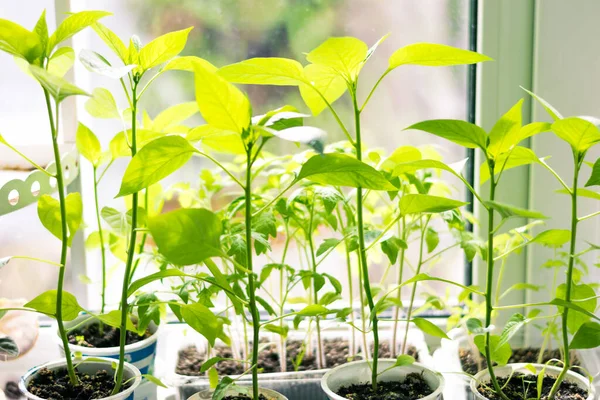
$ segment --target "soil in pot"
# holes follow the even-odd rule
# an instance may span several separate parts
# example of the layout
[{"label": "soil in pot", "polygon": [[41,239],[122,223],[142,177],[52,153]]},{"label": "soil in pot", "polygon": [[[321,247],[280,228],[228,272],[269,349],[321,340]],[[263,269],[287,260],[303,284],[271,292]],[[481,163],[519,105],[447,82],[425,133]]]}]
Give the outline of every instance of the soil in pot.
[{"label": "soil in pot", "polygon": [[[66,368],[64,369],[51,370],[46,368],[41,368],[29,384],[28,391],[32,394],[45,399],[75,399],[79,400],[98,399],[109,397],[114,387],[114,383],[113,376],[105,370],[100,370],[93,375],[81,373],[77,373],[79,380],[78,386],[73,386],[70,382]],[[123,390],[127,389],[128,385],[124,385]]]},{"label": "soil in pot", "polygon": [[[101,348],[116,347],[120,345],[120,329],[106,325],[103,326],[104,331],[100,333],[100,324],[95,322],[86,326],[75,329],[69,333],[69,343],[75,345],[91,348]],[[148,338],[153,334],[147,331],[141,336],[134,332],[127,331],[126,344],[129,345],[139,342]]]},{"label": "soil in pot", "polygon": [[349,385],[341,388],[337,391],[338,395],[348,399],[357,400],[413,400],[422,398],[434,392],[427,383],[421,374],[417,373],[412,373],[407,375],[403,381],[399,381],[379,382],[377,391],[374,392],[370,383]]},{"label": "soil in pot", "polygon": [[[459,356],[463,370],[469,374],[474,375],[481,370],[487,368],[487,364],[485,359],[481,354],[480,357],[481,368],[479,367],[477,358],[471,350],[463,349],[459,349]],[[526,347],[528,348],[522,348],[514,349],[508,363],[537,363],[540,350],[540,348]],[[546,350],[542,359],[542,363],[545,363],[552,359],[560,359],[561,357],[560,350],[555,349],[553,350]],[[571,352],[571,365],[575,366],[579,366],[580,362],[575,352]],[[575,372],[581,371],[578,369],[574,369]],[[550,363],[549,365],[559,365]]]},{"label": "soil in pot", "polygon": [[[542,391],[541,396],[537,390],[537,375],[531,375],[515,374],[510,378],[498,377],[498,383],[503,389],[504,394],[509,398],[513,400],[524,400],[540,398],[546,398],[549,394],[556,379],[546,375],[543,380]],[[585,400],[588,395],[587,391],[570,382],[563,381],[556,395],[555,400]],[[479,385],[478,392],[490,400],[500,400],[501,398],[488,386]]]},{"label": "soil in pot", "polygon": [[[249,396],[244,394],[237,394],[239,395],[231,396],[227,396],[222,399],[224,400],[252,400],[252,397]],[[259,394],[259,400],[269,400],[267,397],[262,394]]]}]

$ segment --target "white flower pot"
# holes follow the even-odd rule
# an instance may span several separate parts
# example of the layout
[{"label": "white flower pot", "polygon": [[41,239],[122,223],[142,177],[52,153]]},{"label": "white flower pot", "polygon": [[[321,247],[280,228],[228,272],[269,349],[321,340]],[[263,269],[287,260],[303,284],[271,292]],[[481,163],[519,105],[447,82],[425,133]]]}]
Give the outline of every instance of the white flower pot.
[{"label": "white flower pot", "polygon": [[[157,344],[160,329],[155,323],[151,322],[148,328],[152,335],[144,340],[125,346],[125,361],[132,364],[140,370],[141,374],[145,375],[154,373],[154,365],[156,356]],[[119,347],[93,348],[70,344],[69,347],[72,353],[78,353],[85,357],[105,357],[119,360]],[[87,314],[82,314],[72,321],[66,322],[64,324],[67,330],[81,323],[87,319],[88,321],[80,326],[84,326],[98,321]],[[62,355],[64,356],[64,348],[57,331],[57,341]]]},{"label": "white flower pot", "polygon": [[[343,397],[339,396],[336,392],[342,387],[354,384],[367,383],[371,383],[371,371],[370,362],[364,361],[357,361],[339,366],[331,370],[322,378],[321,385],[323,390],[330,400],[347,400]],[[421,373],[427,384],[435,391],[420,400],[437,400],[441,399],[444,386],[444,379],[441,374],[430,369],[419,363],[390,369],[379,376],[379,381],[384,382],[404,380],[407,375],[411,373]],[[378,359],[378,370],[383,371],[391,367],[395,364],[396,360],[392,359]]]},{"label": "white flower pot", "polygon": [[[530,375],[533,373],[528,369],[524,367],[527,365],[533,365],[538,373],[542,371],[546,367],[545,374],[551,376],[555,377],[559,375],[562,369],[558,367],[548,366],[541,364],[531,364],[520,363],[516,364],[509,364],[503,367],[498,367],[494,368],[497,377],[505,377],[516,372]],[[589,382],[587,378],[569,370],[564,380],[575,384],[579,387],[588,391],[588,396],[586,400],[596,400],[596,390]],[[477,400],[487,400],[487,398],[478,392],[477,388],[481,382],[489,383],[490,379],[489,375],[489,371],[486,369],[476,374],[470,383],[471,390]]]},{"label": "white flower pot", "polygon": [[[141,375],[139,370],[134,366],[125,362],[123,380],[124,382],[133,378],[132,384],[125,390],[115,395],[104,398],[102,400],[134,400],[134,390],[141,384]],[[66,367],[66,359],[62,359],[47,363],[30,369],[21,379],[19,383],[19,388],[25,397],[30,400],[45,400],[30,393],[27,389],[29,384],[39,370],[43,368],[47,368],[51,370],[61,369]],[[113,359],[107,358],[105,359],[96,359],[83,362],[77,366],[78,372],[89,374],[95,374],[98,370],[114,371],[112,368]],[[78,364],[81,361],[77,360]]]},{"label": "white flower pot", "polygon": [[[259,393],[264,395],[268,400],[289,400],[285,396],[273,390],[269,389],[259,388]],[[197,393],[188,398],[188,400],[212,400],[213,390],[204,390]],[[236,395],[242,392],[237,388],[234,387],[226,392],[226,396],[231,395]],[[247,389],[251,391],[251,387]]]}]

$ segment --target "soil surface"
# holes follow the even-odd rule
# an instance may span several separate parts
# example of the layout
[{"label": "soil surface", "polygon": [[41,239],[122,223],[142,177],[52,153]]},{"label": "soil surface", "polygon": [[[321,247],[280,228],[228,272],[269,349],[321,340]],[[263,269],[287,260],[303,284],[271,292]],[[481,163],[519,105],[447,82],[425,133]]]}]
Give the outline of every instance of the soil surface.
[{"label": "soil surface", "polygon": [[[93,323],[69,332],[68,340],[70,344],[91,348],[103,348],[120,346],[120,329],[104,325],[104,332],[100,335],[100,327],[99,323]],[[127,331],[126,344],[129,345],[136,343],[148,338],[152,335],[149,331],[146,331],[144,335],[139,336],[136,332]]]},{"label": "soil surface", "polygon": [[404,381],[400,382],[379,382],[377,392],[373,392],[371,384],[360,384],[352,385],[339,389],[337,394],[345,398],[353,400],[413,400],[422,398],[434,392],[419,373],[412,373],[407,375]]},{"label": "soil surface", "polygon": [[[251,400],[253,399],[249,396],[244,394],[237,394],[239,395],[231,396],[227,396],[222,399],[224,400]],[[262,394],[259,394],[259,400],[270,400]]]},{"label": "soil surface", "polygon": [[98,371],[95,375],[90,375],[81,373],[77,373],[80,383],[76,386],[71,385],[66,369],[58,370],[53,370],[42,368],[36,375],[27,388],[31,393],[44,399],[53,400],[64,400],[68,399],[81,400],[99,399],[109,397],[114,387],[113,377],[105,370]]},{"label": "soil surface", "polygon": [[[498,378],[498,383],[503,389],[504,394],[512,400],[524,400],[540,398],[547,398],[556,379],[553,377],[547,376],[543,377],[542,393],[538,395],[537,386],[537,382],[538,376],[534,375],[528,375],[516,374],[508,380],[507,378]],[[585,400],[588,394],[586,390],[579,388],[575,384],[563,381],[556,395],[555,400]],[[499,400],[501,399],[490,387],[478,386],[478,392],[490,400]]]},{"label": "soil surface", "polygon": [[[207,357],[205,353],[200,351],[193,345],[180,350],[176,368],[176,374],[188,376],[201,376],[200,369]],[[349,341],[340,339],[325,339],[324,344],[325,362],[327,368],[331,368],[356,360],[363,359],[359,356],[350,360]],[[304,353],[298,366],[294,365],[298,355],[304,350],[304,342],[299,340],[288,340],[286,346],[287,358],[287,371],[305,371],[318,369],[316,359],[316,350],[311,354]],[[259,354],[259,369],[264,373],[274,373],[281,372],[278,346],[272,345],[262,350]],[[244,366],[238,362],[230,360],[226,360],[218,362],[215,367],[220,375],[238,375],[244,372]],[[233,354],[231,348],[224,346],[218,346],[213,349],[213,356],[228,358],[240,359],[242,357]],[[379,352],[381,358],[391,358],[388,343],[382,343]],[[417,350],[411,346],[407,353],[416,357]]]},{"label": "soil surface", "polygon": [[[460,349],[459,354],[462,366],[464,371],[472,375],[474,375],[482,369],[488,368],[484,357],[480,354],[481,369],[479,368],[476,357],[470,350]],[[511,363],[537,363],[540,350],[539,348],[526,347],[528,348],[523,348],[513,349],[513,353],[508,362]],[[561,355],[558,349],[546,350],[542,359],[542,363],[545,363],[552,359],[560,359]],[[580,362],[575,352],[571,352],[571,365],[575,366],[579,366]],[[579,371],[579,369],[574,369],[575,373]],[[550,363],[551,366],[556,364]]]}]

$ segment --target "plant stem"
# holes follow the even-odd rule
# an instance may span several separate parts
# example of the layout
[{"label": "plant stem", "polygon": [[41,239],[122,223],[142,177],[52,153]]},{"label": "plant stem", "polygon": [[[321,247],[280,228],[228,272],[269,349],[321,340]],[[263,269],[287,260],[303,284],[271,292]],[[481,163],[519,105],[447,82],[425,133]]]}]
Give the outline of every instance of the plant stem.
[{"label": "plant stem", "polygon": [[[580,157],[574,151],[574,165],[573,186],[571,192],[571,231],[569,257],[566,279],[566,285],[565,300],[567,303],[571,301],[574,265],[575,261],[578,219],[577,214],[577,198],[578,180],[582,157]],[[569,307],[564,307],[562,314],[562,334],[564,353],[563,367],[552,388],[548,398],[550,400],[554,398],[561,384],[570,368],[570,356],[568,324]]]},{"label": "plant stem", "polygon": [[[284,291],[285,275],[285,267],[284,267],[291,238],[289,231],[289,225],[287,220],[284,220],[286,238],[282,256],[279,279],[280,281],[280,291],[279,295],[280,307],[280,315],[284,315],[285,299],[286,295]],[[286,338],[282,335],[280,335],[280,350],[281,360],[280,362],[281,372],[287,372],[287,357]],[[280,326],[283,332],[284,324],[284,319],[280,319]]]},{"label": "plant stem", "polygon": [[[348,281],[349,303],[349,308],[352,310],[350,314],[350,321],[353,326],[355,321],[354,317],[353,294],[353,289],[352,268],[350,251],[348,250],[348,246],[345,239],[344,243],[347,271]],[[350,329],[351,335],[351,340],[349,348],[349,356],[352,357],[356,355],[356,341],[355,330],[353,327]],[[342,233],[345,231],[343,219],[339,207],[336,207],[336,211]]]},{"label": "plant stem", "polygon": [[[318,291],[315,276],[317,273],[317,265],[316,261],[313,237],[314,225],[314,216],[315,196],[313,193],[310,211],[310,218],[309,227],[307,232],[307,239],[311,256],[312,271],[314,275],[312,280],[313,284],[313,300],[314,304],[318,304]],[[321,340],[320,318],[316,315],[315,320],[317,336],[317,365],[318,369],[324,368],[324,361],[323,346]]]},{"label": "plant stem", "polygon": [[[138,192],[132,194],[131,229],[122,287],[121,302],[120,338],[119,353],[119,361],[115,378],[115,386],[111,395],[119,394],[122,384],[124,370],[126,338],[127,332],[126,326],[128,315],[128,294],[129,280],[136,250],[138,202]],[[135,79],[132,88],[132,105],[131,138],[131,154],[133,158],[137,152],[137,105],[138,97],[136,93],[138,81]]]},{"label": "plant stem", "polygon": [[101,313],[105,314],[106,296],[105,298],[106,290],[106,258],[104,241],[103,232],[101,221],[100,211],[98,197],[97,171],[97,167],[93,168],[94,187],[94,191],[95,209],[99,235],[101,256],[102,285],[101,300]]},{"label": "plant stem", "polygon": [[52,108],[48,91],[44,88],[44,93],[52,137],[52,141],[56,170],[57,192],[58,190],[61,219],[61,249],[60,262],[61,266],[59,271],[57,287],[56,308],[56,318],[59,332],[64,349],[68,373],[70,382],[74,386],[78,384],[78,379],[73,364],[67,334],[64,325],[62,311],[64,282],[66,267],[66,262],[68,247],[68,237],[67,216],[65,190],[61,158],[58,142],[59,112],[59,104],[55,102],[56,119],[54,120],[52,113]]},{"label": "plant stem", "polygon": [[[397,335],[399,323],[398,321],[401,307],[396,305],[394,315],[394,319],[392,339],[392,357],[396,357],[398,348],[397,341]],[[397,280],[397,284],[399,287],[402,283],[403,274],[405,258],[405,249],[403,246],[400,250],[399,260],[399,264]],[[401,233],[402,240],[406,241],[408,238],[406,232],[406,221],[405,217],[402,217],[401,222]],[[401,300],[402,293],[401,289],[398,289],[397,298],[397,304],[400,304]]]}]

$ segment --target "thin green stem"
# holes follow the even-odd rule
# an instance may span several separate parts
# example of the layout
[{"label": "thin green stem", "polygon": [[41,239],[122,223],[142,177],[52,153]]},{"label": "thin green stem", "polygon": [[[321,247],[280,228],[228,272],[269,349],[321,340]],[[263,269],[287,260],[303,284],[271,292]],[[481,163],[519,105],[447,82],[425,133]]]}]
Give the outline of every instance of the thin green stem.
[{"label": "thin green stem", "polygon": [[[314,228],[315,200],[315,194],[313,193],[310,209],[310,215],[309,226],[306,235],[307,241],[309,245],[309,249],[311,256],[312,271],[314,275],[312,280],[313,286],[313,298],[314,304],[318,304],[319,300],[318,294],[317,283],[316,279],[314,278],[317,273],[317,265],[313,237]],[[320,318],[316,315],[315,320],[317,336],[317,365],[318,369],[324,368],[324,359],[323,348],[321,338]]]},{"label": "thin green stem", "polygon": [[[392,353],[392,357],[396,357],[398,349],[397,338],[398,328],[399,324],[398,321],[400,313],[401,307],[397,305],[394,311],[394,320],[392,338],[392,345],[391,349]],[[405,259],[405,250],[406,250],[403,246],[400,250],[398,269],[397,284],[399,287],[402,283]],[[406,226],[406,218],[402,217],[401,221],[401,225],[399,234],[404,241],[408,240]],[[398,304],[401,304],[402,291],[399,288],[396,299]]]},{"label": "thin green stem", "polygon": [[6,141],[0,140],[0,144],[3,144],[9,148],[18,155],[24,159],[37,169],[39,170],[48,176],[54,178],[55,176],[45,169],[36,163],[24,154],[8,143]]},{"label": "thin green stem", "polygon": [[252,218],[257,216],[267,209],[273,204],[281,197],[292,187],[298,182],[294,180],[285,188],[279,193],[268,203],[257,211],[252,214]]},{"label": "thin green stem", "polygon": [[97,185],[100,184],[101,181],[112,164],[113,164],[114,160],[115,159],[111,159],[111,160],[107,165],[106,167],[95,182]]},{"label": "thin green stem", "polygon": [[[351,256],[346,241],[344,241],[344,247],[345,251],[348,283],[349,303],[349,307],[352,311],[350,313],[350,321],[353,326],[354,324],[354,315],[353,292],[353,286]],[[355,330],[351,328],[351,340],[350,347],[349,356],[352,357],[356,355],[356,343]],[[345,231],[344,223],[340,209],[336,206],[336,212],[339,222],[341,232]]]},{"label": "thin green stem", "polygon": [[381,76],[372,88],[360,109],[361,114],[363,110],[373,95],[378,86],[391,70],[387,69]]},{"label": "thin green stem", "polygon": [[312,84],[308,83],[311,88],[317,93],[324,102],[329,109],[331,113],[342,130],[348,140],[351,144],[356,145],[350,134],[348,130],[333,107],[330,103],[320,91]]},{"label": "thin green stem", "polygon": [[39,262],[48,264],[59,267],[63,267],[63,265],[49,260],[40,259],[38,258],[26,256],[11,256],[7,258],[14,259],[24,259]]},{"label": "thin green stem", "polygon": [[592,213],[579,218],[578,221],[580,222],[596,216],[600,215],[600,211],[599,211]]},{"label": "thin green stem", "polygon": [[103,231],[101,220],[100,210],[98,198],[97,167],[94,166],[93,170],[94,188],[94,192],[95,210],[100,244],[101,258],[102,289],[101,294],[101,313],[104,314],[105,312],[106,300],[106,258]]},{"label": "thin green stem", "polygon": [[[291,239],[289,229],[289,225],[287,219],[284,220],[285,236],[285,242],[281,262],[279,280],[280,287],[279,290],[279,299],[280,305],[279,314],[282,315],[284,314],[285,301],[284,300],[286,295],[284,289],[286,267],[284,267]],[[280,352],[281,356],[280,365],[282,373],[287,371],[287,357],[286,340],[283,335],[280,335]],[[284,324],[284,320],[280,319],[280,327],[283,332]]]},{"label": "thin green stem", "polygon": [[231,179],[243,189],[244,189],[244,185],[228,170],[217,160],[208,154],[204,152],[197,150],[197,154],[205,157],[211,161],[227,174]]},{"label": "thin green stem", "polygon": [[[158,72],[158,73],[151,77],[143,88],[140,92],[136,100],[136,98],[135,94],[132,94],[133,102],[133,107],[136,107],[136,104],[145,92],[157,77],[161,75],[162,72]],[[138,83],[134,84],[137,85],[137,84]]]}]

